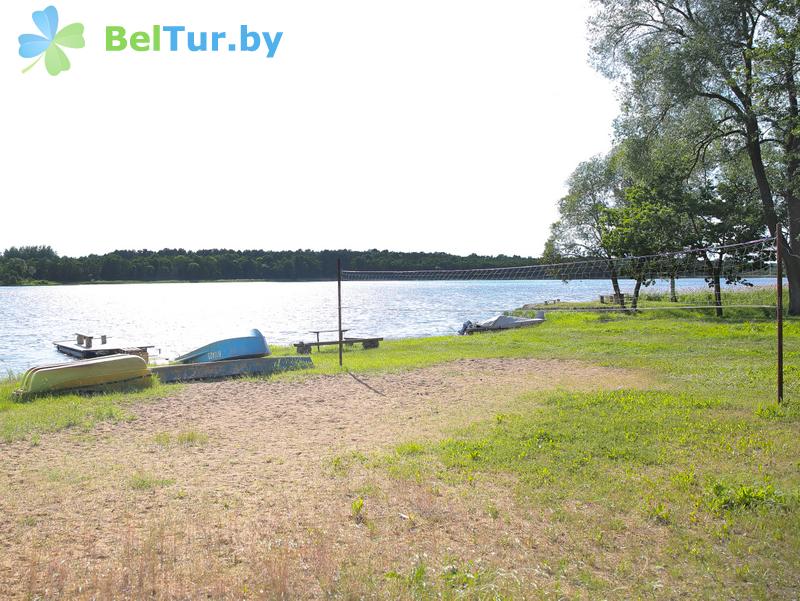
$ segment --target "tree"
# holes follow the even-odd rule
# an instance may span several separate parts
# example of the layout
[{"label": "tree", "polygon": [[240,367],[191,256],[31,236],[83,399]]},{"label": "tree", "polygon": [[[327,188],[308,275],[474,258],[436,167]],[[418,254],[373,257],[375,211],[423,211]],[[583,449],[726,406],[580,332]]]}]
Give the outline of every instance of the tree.
[{"label": "tree", "polygon": [[[696,249],[733,245],[762,237],[765,231],[756,183],[747,164],[747,155],[742,151],[731,153],[728,147],[720,141],[708,145],[700,155],[696,155],[685,133],[683,123],[664,120],[659,131],[644,137],[626,139],[621,145],[624,168],[632,184],[626,191],[622,217],[627,220],[627,228],[640,228],[641,232],[627,233],[616,241],[617,246],[626,244],[638,254],[663,253],[683,248]],[[710,285],[713,289],[718,316],[722,316],[721,283],[724,268],[732,265],[726,253],[702,252]],[[739,279],[732,272],[727,279],[730,283],[738,283]]]},{"label": "tree", "polygon": [[[630,227],[638,223],[648,235],[638,245],[643,254],[668,253],[690,246],[693,240],[685,211],[685,199],[687,192],[687,183],[696,165],[680,131],[662,131],[659,135],[642,135],[630,118],[617,123],[618,134],[624,136],[627,129],[637,133],[627,134],[620,144],[620,163],[632,183],[625,196],[632,214],[626,217]],[[662,266],[667,267],[670,284],[670,301],[677,302],[676,281],[682,261],[676,259],[662,261]],[[646,222],[647,217],[655,219],[655,223]],[[644,241],[648,241],[647,249],[641,248]],[[680,127],[679,123],[669,124]]]},{"label": "tree", "polygon": [[[554,225],[553,234],[545,249],[556,257],[560,252],[607,258],[615,276],[631,277],[635,281],[632,308],[637,308],[641,288],[666,273],[670,274],[672,299],[676,301],[673,281],[685,263],[680,254],[670,259],[673,253],[682,250],[699,250],[705,265],[709,286],[713,288],[718,316],[722,315],[721,281],[726,269],[732,269],[725,278],[736,284],[735,263],[727,253],[701,250],[749,241],[762,236],[765,231],[756,183],[747,165],[747,156],[744,152],[733,153],[720,141],[710,144],[698,156],[685,133],[685,123],[664,119],[658,131],[643,134],[639,123],[629,117],[620,123],[618,133],[632,132],[607,156],[581,164],[570,180],[570,192],[560,203],[561,221]],[[666,254],[655,262],[641,257]]]},{"label": "tree", "polygon": [[623,264],[625,268],[622,274],[630,276],[635,282],[631,307],[636,310],[642,285],[650,285],[655,274],[647,273],[648,261],[642,257],[667,252],[675,248],[674,232],[680,229],[683,220],[675,208],[661,201],[653,191],[641,186],[633,185],[626,189],[625,200],[617,206],[606,211],[604,217],[607,225],[604,235],[604,245],[618,257],[629,258]]},{"label": "tree", "polygon": [[[779,210],[776,197],[785,204],[789,220],[789,239],[783,242],[791,252],[784,253],[790,293],[790,314],[800,314],[800,200],[797,177],[800,166],[800,137],[797,90],[800,21],[796,0],[594,0],[600,9],[590,22],[595,64],[605,74],[623,83],[625,111],[647,117],[655,128],[664,117],[678,118],[688,111],[705,111],[710,117],[710,125],[697,133],[697,153],[716,140],[737,143],[746,151],[761,203],[762,219],[772,235],[783,236],[777,229]],[[771,154],[780,164],[781,178],[771,177],[767,159]]]},{"label": "tree", "polygon": [[35,267],[27,263],[24,259],[15,256],[4,260],[0,273],[3,282],[11,285],[15,285],[29,279],[35,272]]},{"label": "tree", "polygon": [[50,246],[24,246],[22,247],[11,247],[4,251],[3,256],[7,259],[17,258],[25,260],[32,259],[57,259],[58,256]]},{"label": "tree", "polygon": [[[729,160],[714,162],[710,165],[704,165],[693,193],[687,194],[684,206],[691,226],[694,239],[692,245],[696,248],[706,248],[710,246],[728,246],[750,241],[761,236],[764,228],[758,193],[752,174],[744,163],[746,156],[740,155]],[[709,286],[713,288],[717,316],[722,316],[721,281],[727,256],[723,251],[714,255],[704,252],[702,257],[707,266],[709,278]],[[727,276],[728,283],[739,283],[740,279],[734,272]]]},{"label": "tree", "polygon": [[569,190],[567,195],[558,201],[559,220],[551,226],[551,236],[546,244],[547,254],[564,258],[597,258],[605,260],[610,273],[614,294],[624,302],[619,283],[619,278],[612,248],[608,245],[607,234],[610,225],[606,217],[606,212],[616,204],[620,191],[614,167],[614,153],[607,156],[597,156],[578,165],[568,181]]}]

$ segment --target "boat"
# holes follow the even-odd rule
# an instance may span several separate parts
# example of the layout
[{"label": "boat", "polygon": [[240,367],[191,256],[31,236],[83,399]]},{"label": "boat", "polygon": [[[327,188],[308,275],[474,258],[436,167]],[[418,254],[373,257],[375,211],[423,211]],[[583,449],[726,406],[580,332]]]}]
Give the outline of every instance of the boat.
[{"label": "boat", "polygon": [[120,354],[93,359],[57,364],[39,366],[29,369],[23,376],[20,387],[15,393],[20,396],[35,395],[81,389],[91,389],[109,385],[145,380],[150,377],[150,372],[145,361],[139,356]]},{"label": "boat", "polygon": [[310,357],[285,357],[266,357],[186,364],[175,364],[156,366],[151,368],[152,373],[157,376],[161,383],[183,382],[201,380],[215,380],[234,377],[270,375],[290,370],[310,368],[314,366]]},{"label": "boat", "polygon": [[189,352],[176,358],[175,363],[205,363],[209,362],[262,357],[270,354],[267,343],[262,333],[258,329],[253,329],[245,336],[216,341]]},{"label": "boat", "polygon": [[478,332],[496,331],[534,326],[543,323],[545,320],[543,311],[538,311],[534,318],[528,318],[506,315],[499,315],[483,322],[475,323],[468,321],[463,324],[459,334],[464,335],[472,334]]}]

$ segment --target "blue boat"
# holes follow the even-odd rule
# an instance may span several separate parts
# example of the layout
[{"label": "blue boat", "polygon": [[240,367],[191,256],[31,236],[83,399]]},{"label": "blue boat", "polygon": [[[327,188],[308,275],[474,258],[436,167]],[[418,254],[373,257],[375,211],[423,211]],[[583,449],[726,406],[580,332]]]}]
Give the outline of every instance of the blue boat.
[{"label": "blue boat", "polygon": [[271,354],[266,341],[260,330],[254,329],[246,336],[216,341],[194,350],[175,359],[176,362],[185,364],[194,363],[205,363],[209,362],[260,357]]}]

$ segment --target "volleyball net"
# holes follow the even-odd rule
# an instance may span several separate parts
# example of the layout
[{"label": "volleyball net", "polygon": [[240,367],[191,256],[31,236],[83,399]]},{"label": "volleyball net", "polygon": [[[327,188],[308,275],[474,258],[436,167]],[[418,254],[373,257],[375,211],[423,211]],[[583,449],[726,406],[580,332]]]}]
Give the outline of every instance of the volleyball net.
[{"label": "volleyball net", "polygon": [[390,270],[342,270],[342,281],[473,280],[560,280],[565,281],[619,278],[624,279],[652,279],[713,277],[715,271],[725,278],[731,281],[748,277],[769,277],[775,275],[777,267],[775,238],[766,238],[737,244],[691,249],[641,256],[616,256],[566,259],[557,263],[546,263],[509,267],[466,269]]},{"label": "volleyball net", "polygon": [[[485,311],[506,311],[521,307],[540,308],[546,305],[552,310],[615,310],[635,308],[640,310],[716,308],[723,305],[732,308],[775,308],[776,300],[769,290],[756,290],[774,287],[778,270],[776,238],[770,237],[735,244],[683,249],[672,252],[635,256],[580,257],[552,263],[541,263],[509,267],[470,269],[382,270],[342,270],[341,281],[493,281],[532,280],[569,283],[606,279],[610,284],[572,287],[534,286],[524,289],[524,295],[514,307],[486,306]],[[753,289],[754,294],[744,295],[734,293],[746,289]],[[558,290],[563,290],[568,298],[558,298]],[[715,293],[715,280],[719,291]]]},{"label": "volleyball net", "polygon": [[[347,327],[368,327],[372,322],[358,323],[362,315],[374,316],[374,311],[396,317],[400,323],[418,324],[403,335],[430,335],[447,333],[437,323],[451,330],[460,318],[484,318],[492,314],[502,313],[531,317],[534,311],[571,311],[624,312],[677,311],[688,315],[693,309],[699,316],[726,315],[744,318],[777,320],[778,342],[778,400],[783,399],[782,368],[783,347],[782,326],[783,279],[777,238],[770,237],[733,244],[684,249],[648,255],[574,257],[555,262],[540,262],[519,266],[471,269],[371,270],[340,270],[339,321],[345,320]],[[363,300],[375,295],[373,286],[347,286],[342,304],[342,282],[385,282],[380,291],[380,306],[364,312]],[[391,282],[418,282],[419,286],[392,286]],[[453,283],[448,285],[424,284],[437,281]],[[419,302],[420,295],[429,297],[429,303]],[[491,281],[506,282],[495,287]],[[470,283],[484,281],[486,285]]]}]

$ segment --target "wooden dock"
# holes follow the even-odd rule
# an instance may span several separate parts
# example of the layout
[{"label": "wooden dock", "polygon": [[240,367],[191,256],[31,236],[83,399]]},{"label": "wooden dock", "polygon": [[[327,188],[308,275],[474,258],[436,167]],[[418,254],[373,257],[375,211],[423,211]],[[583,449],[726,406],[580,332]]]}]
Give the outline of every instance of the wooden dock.
[{"label": "wooden dock", "polygon": [[67,341],[55,341],[54,344],[58,352],[79,359],[86,359],[107,356],[117,354],[128,354],[140,356],[148,362],[149,350],[155,346],[151,345],[137,345],[123,344],[104,335],[100,336],[89,336],[81,334],[76,334],[76,339]]}]

